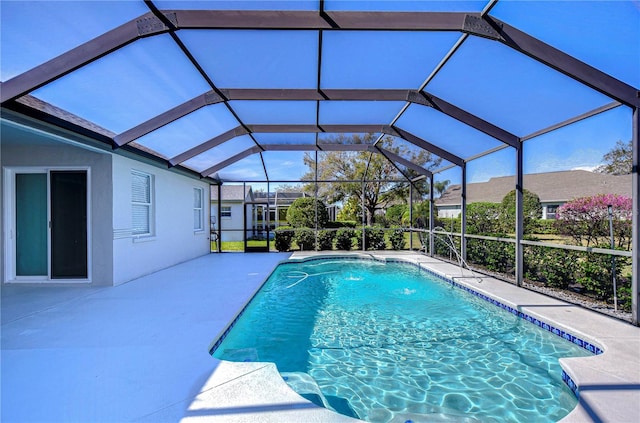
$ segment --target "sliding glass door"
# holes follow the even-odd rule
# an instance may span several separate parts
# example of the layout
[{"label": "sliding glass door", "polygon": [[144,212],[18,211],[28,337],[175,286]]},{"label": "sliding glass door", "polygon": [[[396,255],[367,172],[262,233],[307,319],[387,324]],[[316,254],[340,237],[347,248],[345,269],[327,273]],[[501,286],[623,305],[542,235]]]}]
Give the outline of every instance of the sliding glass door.
[{"label": "sliding glass door", "polygon": [[50,170],[22,172],[16,169],[14,175],[13,198],[14,226],[10,232],[15,233],[14,256],[15,280],[26,280],[88,279],[88,187],[87,170]]}]

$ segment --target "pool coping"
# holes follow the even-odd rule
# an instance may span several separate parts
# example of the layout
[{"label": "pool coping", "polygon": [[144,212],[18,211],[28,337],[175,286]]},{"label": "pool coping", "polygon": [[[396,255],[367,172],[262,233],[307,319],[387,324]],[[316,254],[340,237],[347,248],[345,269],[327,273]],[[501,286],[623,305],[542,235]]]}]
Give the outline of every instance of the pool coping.
[{"label": "pool coping", "polygon": [[[640,350],[640,329],[627,323],[579,307],[490,277],[476,273],[419,253],[403,252],[296,252],[287,260],[280,263],[305,261],[326,258],[366,259],[388,262],[401,262],[416,265],[421,269],[444,280],[553,333],[579,345],[597,355],[586,357],[562,358],[560,362],[563,372],[562,378],[578,397],[578,406],[560,422],[567,423],[590,421],[607,421],[618,422],[635,421],[638,417],[637,404],[640,404],[640,359],[637,355]],[[248,301],[214,340],[210,346],[210,350],[215,348],[233,326],[263,284],[259,285]],[[327,410],[332,416],[322,413],[321,421],[355,421]],[[286,385],[274,367],[270,371],[272,383]],[[228,366],[244,364],[224,362]]]}]

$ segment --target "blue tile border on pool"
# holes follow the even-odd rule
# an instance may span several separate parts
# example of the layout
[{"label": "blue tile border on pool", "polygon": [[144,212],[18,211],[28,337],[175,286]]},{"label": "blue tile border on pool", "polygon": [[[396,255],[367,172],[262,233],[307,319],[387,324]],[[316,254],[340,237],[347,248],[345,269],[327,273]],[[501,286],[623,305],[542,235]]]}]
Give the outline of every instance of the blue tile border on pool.
[{"label": "blue tile border on pool", "polygon": [[[499,301],[448,278],[429,269],[424,267],[419,263],[415,264],[423,271],[439,279],[478,297],[506,311],[562,338],[577,345],[582,348],[596,355],[602,354],[603,350],[595,345],[561,329],[555,327],[547,323]],[[409,262],[398,260],[393,261],[404,263]]]},{"label": "blue tile border on pool", "polygon": [[563,370],[562,371],[562,379],[565,384],[570,388],[573,393],[575,397],[579,399],[579,389],[577,385],[576,384],[567,373]]}]

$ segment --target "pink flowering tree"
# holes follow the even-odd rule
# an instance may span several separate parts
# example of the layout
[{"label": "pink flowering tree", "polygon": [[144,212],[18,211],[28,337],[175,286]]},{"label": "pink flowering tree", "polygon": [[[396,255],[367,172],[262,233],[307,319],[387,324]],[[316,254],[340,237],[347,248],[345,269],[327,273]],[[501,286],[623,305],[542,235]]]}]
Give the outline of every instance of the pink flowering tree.
[{"label": "pink flowering tree", "polygon": [[632,199],[628,197],[614,194],[601,194],[594,196],[577,198],[559,207],[556,217],[556,223],[559,233],[569,236],[579,245],[590,246],[610,246],[610,237],[608,207],[610,204],[613,208],[613,223],[615,244],[617,248],[629,250],[631,242]]}]

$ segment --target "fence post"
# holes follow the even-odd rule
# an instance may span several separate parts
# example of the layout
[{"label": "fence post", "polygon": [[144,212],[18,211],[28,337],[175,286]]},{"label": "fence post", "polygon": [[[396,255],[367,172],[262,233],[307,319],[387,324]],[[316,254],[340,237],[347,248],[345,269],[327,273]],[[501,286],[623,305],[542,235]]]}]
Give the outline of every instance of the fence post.
[{"label": "fence post", "polygon": [[515,277],[517,286],[522,286],[524,261],[523,247],[522,243],[524,232],[524,226],[523,222],[524,218],[523,201],[523,147],[521,142],[520,144],[516,149],[516,214],[515,237],[516,241],[515,250]]},{"label": "fence post", "polygon": [[640,237],[639,233],[640,227],[640,178],[639,174],[640,170],[640,108],[636,106],[633,110],[632,135],[632,254],[632,323],[638,326],[638,316],[640,313],[640,304],[639,297],[640,293],[638,287],[639,282],[640,260]]},{"label": "fence post", "polygon": [[434,179],[433,174],[430,178],[430,195],[429,218],[429,254],[432,258],[434,255],[434,232],[433,234],[435,220],[434,213],[434,193],[433,195],[434,187]]},{"label": "fence post", "polygon": [[466,208],[467,204],[466,193],[467,184],[466,177],[466,162],[464,162],[461,167],[462,173],[462,181],[461,204],[461,229],[460,252],[462,259],[466,261],[467,257],[467,245],[465,236],[466,232]]}]

